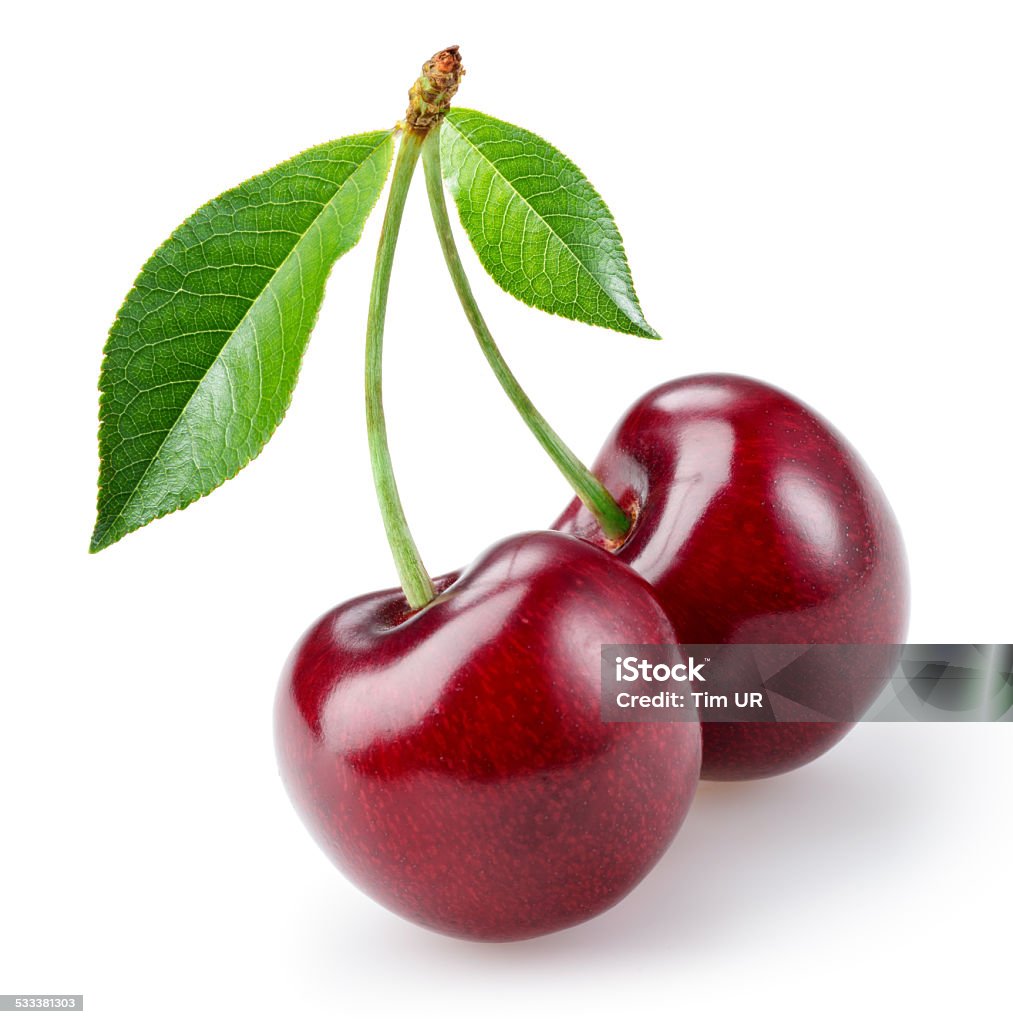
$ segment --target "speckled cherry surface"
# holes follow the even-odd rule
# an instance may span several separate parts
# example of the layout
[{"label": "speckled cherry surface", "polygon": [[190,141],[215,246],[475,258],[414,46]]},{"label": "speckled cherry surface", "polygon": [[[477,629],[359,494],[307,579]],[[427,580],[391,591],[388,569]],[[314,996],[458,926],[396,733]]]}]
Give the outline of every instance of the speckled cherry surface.
[{"label": "speckled cherry surface", "polygon": [[[626,413],[602,448],[593,470],[624,508],[636,508],[635,526],[615,555],[651,582],[682,643],[899,644],[904,640],[908,615],[908,578],[903,546],[895,518],[876,480],[850,445],[816,413],[786,393],[758,381],[731,375],[702,375],[669,382],[647,393]],[[825,752],[849,730],[848,723],[704,723],[703,778],[757,779],[794,769]],[[553,526],[604,547],[605,541],[588,511],[575,500]],[[869,705],[892,668],[879,652],[870,659],[879,666],[879,675],[867,680],[855,703]],[[833,666],[839,654],[828,650],[825,671],[813,673],[813,686],[846,686]]]},{"label": "speckled cherry surface", "polygon": [[283,673],[275,706],[276,743],[282,778],[299,813],[319,844],[355,883],[385,906],[415,922],[452,935],[481,940],[521,939],[576,924],[612,906],[637,884],[668,847],[689,808],[700,770],[700,728],[696,722],[603,724],[600,705],[600,644],[617,642],[674,643],[674,631],[645,581],[604,552],[560,533],[522,534],[494,545],[461,574],[438,579],[436,600],[411,614],[399,589],[350,600],[326,614],[301,638]]}]

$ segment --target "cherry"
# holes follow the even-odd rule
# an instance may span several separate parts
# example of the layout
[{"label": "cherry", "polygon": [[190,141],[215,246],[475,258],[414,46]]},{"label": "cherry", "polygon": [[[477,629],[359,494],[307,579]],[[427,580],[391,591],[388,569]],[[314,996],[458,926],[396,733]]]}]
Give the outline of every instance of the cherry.
[{"label": "cherry", "polygon": [[[669,382],[647,393],[628,410],[600,451],[593,472],[635,522],[615,554],[652,584],[682,643],[902,644],[908,616],[908,579],[903,544],[893,514],[877,482],[849,444],[816,413],[786,393],[764,383],[733,375],[702,375]],[[752,779],[778,774],[805,764],[830,748],[850,729],[849,723],[703,723],[703,778]],[[614,549],[585,507],[575,499],[553,527]],[[879,673],[855,702],[868,707],[895,665],[892,652],[873,654]],[[828,649],[821,670],[812,675],[813,687],[842,685],[834,651]]]},{"label": "cherry", "polygon": [[435,599],[413,612],[399,589],[356,598],[326,613],[299,641],[283,673],[276,704],[276,741],[282,777],[294,803],[317,842],[357,885],[390,909],[430,929],[484,941],[520,939],[574,925],[607,909],[637,885],[669,845],[687,812],[699,776],[700,730],[696,721],[603,724],[600,703],[600,644],[626,642],[675,643],[674,631],[645,581],[606,553],[565,535],[540,531],[497,542],[464,571],[434,580]]}]

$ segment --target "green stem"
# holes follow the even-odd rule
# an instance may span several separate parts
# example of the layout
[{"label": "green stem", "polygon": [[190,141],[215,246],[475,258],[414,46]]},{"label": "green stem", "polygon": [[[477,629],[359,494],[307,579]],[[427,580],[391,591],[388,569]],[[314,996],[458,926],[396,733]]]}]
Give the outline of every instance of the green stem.
[{"label": "green stem", "polygon": [[406,598],[412,609],[420,609],[434,598],[432,582],[424,566],[406,521],[391,463],[382,399],[382,354],[385,318],[391,272],[403,212],[413,173],[420,154],[423,138],[409,129],[403,135],[394,170],[377,253],[370,299],[366,341],[366,413],[369,448],[376,493],[388,541]]},{"label": "green stem", "polygon": [[422,154],[430,206],[447,267],[462,305],[484,354],[501,386],[531,431],[567,480],[580,499],[597,520],[604,534],[612,540],[622,539],[630,529],[631,521],[609,492],[559,437],[532,403],[509,368],[492,336],[474,297],[455,242],[445,200],[440,162],[439,129],[438,124],[428,134],[422,148]]}]

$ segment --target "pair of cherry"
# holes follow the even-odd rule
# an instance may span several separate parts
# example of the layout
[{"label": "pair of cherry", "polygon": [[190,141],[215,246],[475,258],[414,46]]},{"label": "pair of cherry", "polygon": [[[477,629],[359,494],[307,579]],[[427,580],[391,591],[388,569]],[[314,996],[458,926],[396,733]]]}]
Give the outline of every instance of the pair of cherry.
[{"label": "pair of cherry", "polygon": [[[842,723],[604,723],[600,703],[600,645],[612,643],[894,644],[903,641],[909,604],[906,565],[898,527],[877,482],[847,442],[810,409],[777,389],[742,377],[711,374],[669,382],[641,397],[615,428],[594,465],[595,474],[634,522],[619,544],[605,539],[595,520],[576,499],[549,530],[500,540],[464,571],[435,580],[436,599],[412,613],[399,589],[354,599],[325,614],[302,638],[285,668],[276,705],[276,736],[282,776],[302,817],[322,847],[354,882],[384,905],[419,924],[460,937],[489,940],[525,938],[576,924],[610,907],[631,890],[664,853],[685,817],[699,779],[758,779],[797,768],[828,750],[850,727]],[[837,686],[830,660],[818,685]]]}]

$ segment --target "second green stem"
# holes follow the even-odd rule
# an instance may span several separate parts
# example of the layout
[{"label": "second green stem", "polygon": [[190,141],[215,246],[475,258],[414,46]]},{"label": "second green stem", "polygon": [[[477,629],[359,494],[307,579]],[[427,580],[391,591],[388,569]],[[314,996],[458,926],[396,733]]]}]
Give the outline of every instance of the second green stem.
[{"label": "second green stem", "polygon": [[440,160],[439,127],[428,133],[421,150],[431,210],[447,267],[462,305],[484,354],[501,386],[536,438],[558,467],[582,502],[595,517],[605,535],[612,540],[621,540],[630,529],[630,519],[608,491],[553,430],[528,397],[505,361],[492,336],[474,297],[453,236],[444,193]]},{"label": "second green stem", "polygon": [[433,599],[434,590],[407,524],[391,464],[382,396],[382,369],[384,326],[391,272],[405,202],[422,143],[420,137],[405,130],[397,156],[378,248],[371,291],[366,342],[366,420],[371,462],[378,501],[388,540],[406,599],[412,609],[419,609]]}]

